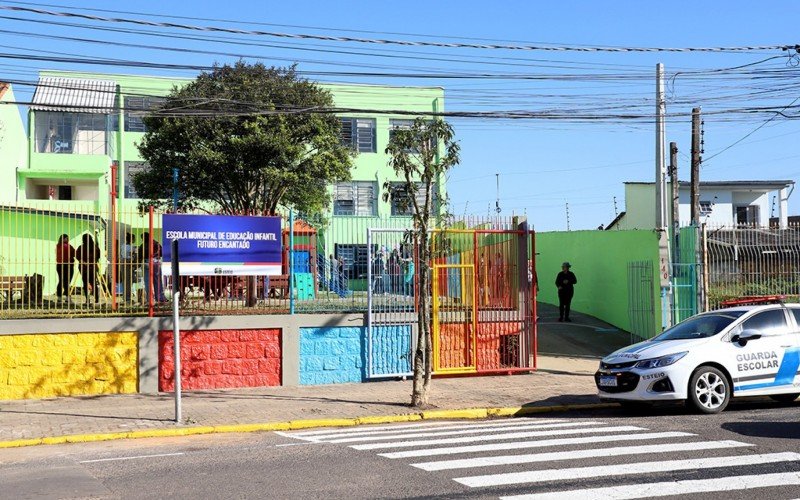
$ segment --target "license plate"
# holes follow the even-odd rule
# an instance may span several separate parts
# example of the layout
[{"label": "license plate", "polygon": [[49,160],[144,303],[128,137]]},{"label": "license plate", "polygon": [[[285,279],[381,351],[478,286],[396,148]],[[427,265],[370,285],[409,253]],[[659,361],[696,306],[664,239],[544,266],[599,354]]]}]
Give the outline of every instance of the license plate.
[{"label": "license plate", "polygon": [[599,386],[606,387],[617,387],[617,378],[614,376],[601,376],[599,379]]}]

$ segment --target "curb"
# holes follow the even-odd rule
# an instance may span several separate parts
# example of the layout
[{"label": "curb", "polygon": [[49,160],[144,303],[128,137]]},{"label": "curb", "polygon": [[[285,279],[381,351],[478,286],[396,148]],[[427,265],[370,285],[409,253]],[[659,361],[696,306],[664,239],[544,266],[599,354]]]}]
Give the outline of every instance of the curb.
[{"label": "curb", "polygon": [[362,425],[405,422],[441,419],[476,419],[521,417],[526,415],[577,410],[600,409],[618,407],[616,403],[593,403],[591,404],[571,404],[547,406],[519,407],[499,407],[444,410],[430,410],[407,414],[348,418],[308,419],[269,423],[241,424],[142,430],[122,432],[68,435],[7,441],[0,441],[0,449],[28,447],[32,446],[95,442],[126,439],[157,438],[226,433],[241,433],[296,430],[314,428],[337,427],[349,427]]}]

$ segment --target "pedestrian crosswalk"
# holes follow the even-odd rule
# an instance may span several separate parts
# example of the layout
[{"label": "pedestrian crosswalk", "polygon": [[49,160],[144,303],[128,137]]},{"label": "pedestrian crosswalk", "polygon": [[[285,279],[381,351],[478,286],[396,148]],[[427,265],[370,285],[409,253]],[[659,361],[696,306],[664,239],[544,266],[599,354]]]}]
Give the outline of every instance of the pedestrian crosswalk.
[{"label": "pedestrian crosswalk", "polygon": [[709,440],[690,432],[653,429],[620,421],[583,418],[521,418],[490,421],[437,421],[390,425],[278,433],[284,436],[309,442],[336,444],[360,451],[375,453],[380,459],[391,460],[430,473],[445,474],[463,489],[506,499],[599,498],[626,499],[777,488],[800,488],[800,454],[793,451],[760,452],[753,443],[729,439]]}]

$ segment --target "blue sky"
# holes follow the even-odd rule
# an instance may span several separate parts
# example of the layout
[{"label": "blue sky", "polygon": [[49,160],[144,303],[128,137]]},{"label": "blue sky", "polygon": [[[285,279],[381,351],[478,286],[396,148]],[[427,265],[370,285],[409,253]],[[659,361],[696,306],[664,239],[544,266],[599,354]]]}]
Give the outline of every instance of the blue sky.
[{"label": "blue sky", "polygon": [[[269,37],[223,35],[237,45],[93,30],[74,26],[55,26],[53,21],[116,29],[134,26],[67,19],[0,10],[0,52],[31,55],[129,59],[159,63],[207,65],[235,60],[238,54],[276,66],[298,61],[302,71],[388,72],[401,77],[319,76],[318,80],[443,86],[448,111],[551,111],[597,115],[629,112],[642,118],[583,121],[571,119],[510,120],[462,118],[452,120],[462,147],[462,164],[450,175],[449,186],[453,213],[485,214],[495,206],[495,174],[500,173],[500,204],[503,215],[526,214],[540,232],[567,228],[567,202],[570,229],[592,229],[611,220],[625,206],[623,182],[654,180],[655,125],[645,115],[654,111],[655,63],[664,62],[669,77],[667,111],[676,114],[667,124],[667,141],[678,142],[681,179],[689,180],[690,110],[696,104],[709,111],[704,123],[705,157],[709,158],[760,126],[750,137],[703,164],[703,180],[747,180],[798,179],[800,155],[796,150],[800,119],[769,119],[770,114],[728,112],[760,106],[785,106],[800,96],[800,68],[787,66],[787,56],[757,63],[781,54],[780,50],[739,53],[591,53],[430,48],[280,39]],[[106,9],[129,13],[80,11],[101,16],[156,20],[160,16],[190,16],[208,20],[161,18],[168,21],[269,31],[408,40],[480,42],[465,39],[485,39],[490,43],[639,47],[701,47],[800,44],[800,3],[712,2],[671,2],[666,6],[652,2],[525,2],[415,1],[392,2],[320,1],[270,2],[218,1],[113,3],[93,1],[65,2],[54,0],[48,4],[0,1],[0,6],[23,5],[53,10]],[[0,58],[0,79],[33,81],[39,69],[83,69],[97,71],[192,76],[190,71],[119,68]],[[37,35],[80,37],[130,43],[138,47],[124,47],[41,38]],[[146,44],[231,53],[231,55],[192,54],[142,48]],[[409,74],[459,74],[459,78],[408,78]],[[161,34],[210,36],[203,33],[147,28]],[[790,197],[790,214],[800,214],[800,193]],[[750,64],[747,70],[695,73]],[[21,101],[30,87],[14,85]]]}]

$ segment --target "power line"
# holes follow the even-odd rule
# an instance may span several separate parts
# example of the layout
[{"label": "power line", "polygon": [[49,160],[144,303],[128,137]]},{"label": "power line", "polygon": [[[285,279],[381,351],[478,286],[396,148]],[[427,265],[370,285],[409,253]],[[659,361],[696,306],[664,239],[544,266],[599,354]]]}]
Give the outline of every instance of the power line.
[{"label": "power line", "polygon": [[793,101],[770,117],[757,127],[726,147],[703,160],[707,162],[740,143],[765,126],[777,117],[782,116],[782,112],[794,106],[794,104],[800,101],[800,96],[793,100]]},{"label": "power line", "polygon": [[84,19],[99,22],[130,24],[166,28],[171,28],[195,31],[218,32],[241,35],[264,36],[293,39],[305,39],[338,42],[376,44],[385,45],[414,46],[449,48],[484,49],[526,51],[613,52],[617,53],[632,52],[750,52],[776,50],[786,51],[793,50],[800,50],[800,44],[720,47],[640,47],[576,46],[524,45],[490,44],[480,44],[453,42],[442,42],[382,39],[274,32],[258,30],[246,30],[214,26],[200,26],[175,23],[159,22],[137,19],[104,17],[72,12],[59,11],[13,6],[0,6],[0,9],[49,16]]}]

